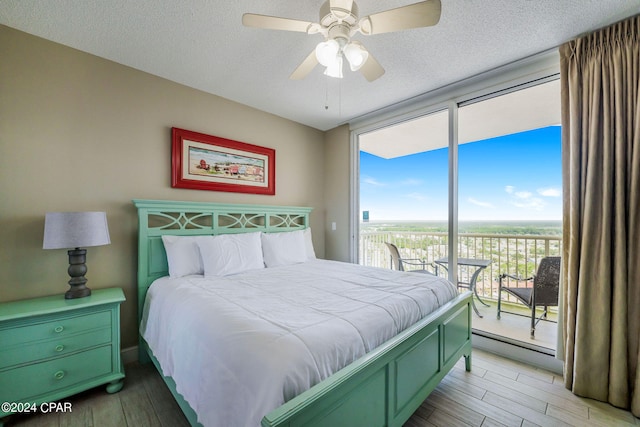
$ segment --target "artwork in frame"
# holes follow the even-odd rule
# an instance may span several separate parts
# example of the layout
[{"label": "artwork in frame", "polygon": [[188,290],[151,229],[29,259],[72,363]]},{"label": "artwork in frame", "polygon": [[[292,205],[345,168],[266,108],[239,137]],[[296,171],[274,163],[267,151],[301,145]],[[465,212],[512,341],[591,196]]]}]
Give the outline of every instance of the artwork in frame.
[{"label": "artwork in frame", "polygon": [[205,190],[275,195],[275,149],[268,148],[182,129],[173,127],[172,132],[172,187]]}]

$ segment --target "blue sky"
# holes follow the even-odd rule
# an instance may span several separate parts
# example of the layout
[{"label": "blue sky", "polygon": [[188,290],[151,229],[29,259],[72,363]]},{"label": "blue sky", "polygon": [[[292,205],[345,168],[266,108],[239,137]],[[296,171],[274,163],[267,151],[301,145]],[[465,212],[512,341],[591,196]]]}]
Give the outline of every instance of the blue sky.
[{"label": "blue sky", "polygon": [[[561,129],[558,125],[520,133],[459,145],[459,220],[561,220],[562,209],[561,144]],[[370,220],[447,220],[448,174],[448,148],[388,160],[360,151],[360,209],[370,211]]]}]

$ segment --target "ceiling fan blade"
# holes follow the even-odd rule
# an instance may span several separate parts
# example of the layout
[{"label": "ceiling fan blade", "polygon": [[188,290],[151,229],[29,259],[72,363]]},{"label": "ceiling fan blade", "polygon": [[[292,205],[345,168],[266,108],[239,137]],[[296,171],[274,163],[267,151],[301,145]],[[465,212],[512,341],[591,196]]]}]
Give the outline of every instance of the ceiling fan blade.
[{"label": "ceiling fan blade", "polygon": [[382,76],[385,72],[385,70],[373,56],[369,51],[368,54],[368,58],[366,62],[362,66],[359,70],[368,81],[371,82],[377,79]]},{"label": "ceiling fan blade", "polygon": [[441,13],[441,4],[440,0],[428,0],[378,13],[362,18],[359,23],[361,32],[366,35],[380,34],[408,29],[432,26],[438,24]]},{"label": "ceiling fan blade", "polygon": [[351,14],[352,9],[353,5],[353,0],[330,0],[329,5],[330,3],[330,9],[333,14],[338,18],[343,19]]},{"label": "ceiling fan blade", "polygon": [[314,49],[300,65],[294,71],[289,78],[293,80],[298,80],[302,79],[308,75],[318,63],[316,56],[315,49]]},{"label": "ceiling fan blade", "polygon": [[300,32],[308,32],[309,28],[314,24],[312,22],[302,21],[292,19],[254,14],[247,13],[242,16],[242,22],[244,26],[258,28],[289,31]]}]

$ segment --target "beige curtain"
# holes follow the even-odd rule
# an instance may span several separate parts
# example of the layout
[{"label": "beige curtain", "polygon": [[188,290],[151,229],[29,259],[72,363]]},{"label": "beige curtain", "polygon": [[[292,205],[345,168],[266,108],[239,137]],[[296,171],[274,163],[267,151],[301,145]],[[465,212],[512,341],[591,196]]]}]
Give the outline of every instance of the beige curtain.
[{"label": "beige curtain", "polygon": [[618,407],[630,409],[635,416],[640,417],[640,371],[639,367],[640,337],[640,15],[561,46],[562,123],[564,208],[563,287],[563,328],[565,348],[565,385],[577,395],[609,402]]}]

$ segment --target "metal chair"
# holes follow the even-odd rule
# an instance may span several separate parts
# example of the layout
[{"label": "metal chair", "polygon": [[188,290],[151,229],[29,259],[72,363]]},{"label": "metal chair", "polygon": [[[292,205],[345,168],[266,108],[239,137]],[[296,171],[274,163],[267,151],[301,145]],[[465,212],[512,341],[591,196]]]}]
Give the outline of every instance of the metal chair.
[{"label": "metal chair", "polygon": [[[425,260],[420,259],[402,258],[396,244],[384,242],[389,250],[391,259],[391,268],[400,271],[407,271],[420,273],[433,274],[433,273],[425,269],[428,264]],[[404,265],[419,266],[422,268],[420,269],[413,269],[405,270]]]},{"label": "metal chair", "polygon": [[[559,284],[561,257],[546,257],[541,260],[535,275],[528,278],[522,278],[504,273],[499,276],[499,289],[497,311],[497,318],[500,319],[502,312],[519,315],[523,314],[506,311],[501,309],[501,296],[503,291],[508,293],[514,296],[531,310],[531,338],[535,338],[535,327],[540,320],[548,320],[548,306],[558,306]],[[533,287],[508,287],[503,285],[503,281],[506,277],[519,281],[526,281],[533,280]],[[544,306],[544,311],[538,319],[536,316],[536,307]]]}]

